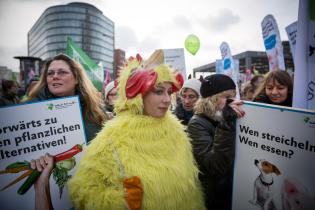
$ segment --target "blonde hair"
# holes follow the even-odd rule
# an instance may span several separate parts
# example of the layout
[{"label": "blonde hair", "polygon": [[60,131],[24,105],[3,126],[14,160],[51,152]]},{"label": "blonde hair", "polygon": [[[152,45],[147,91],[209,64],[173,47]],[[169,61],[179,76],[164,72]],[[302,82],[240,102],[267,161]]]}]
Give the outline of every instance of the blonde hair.
[{"label": "blonde hair", "polygon": [[75,88],[77,93],[79,94],[80,98],[83,102],[82,107],[84,116],[88,121],[96,123],[102,125],[104,121],[108,119],[107,115],[104,112],[101,108],[103,104],[101,97],[100,98],[97,90],[89,79],[82,66],[77,62],[72,59],[66,55],[61,54],[56,56],[52,59],[47,61],[44,66],[42,70],[42,74],[39,81],[33,89],[29,94],[27,101],[30,101],[38,96],[39,93],[42,89],[47,88],[47,72],[50,65],[53,61],[58,60],[62,60],[68,64],[74,76],[78,83]]},{"label": "blonde hair", "polygon": [[219,98],[224,97],[231,95],[231,94],[235,96],[236,95],[236,91],[234,90],[227,90],[206,98],[200,97],[202,98],[199,98],[194,107],[194,114],[203,114],[210,118],[212,118],[214,117],[216,112],[219,110],[218,103]]}]

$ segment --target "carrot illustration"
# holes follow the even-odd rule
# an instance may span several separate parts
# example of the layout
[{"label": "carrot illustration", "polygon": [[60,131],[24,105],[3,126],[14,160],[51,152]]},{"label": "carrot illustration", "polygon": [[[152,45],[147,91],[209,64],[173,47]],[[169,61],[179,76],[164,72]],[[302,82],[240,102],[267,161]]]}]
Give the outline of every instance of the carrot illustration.
[{"label": "carrot illustration", "polygon": [[26,161],[22,162],[15,162],[11,164],[8,165],[5,170],[0,171],[0,176],[1,174],[12,173],[16,173],[30,169],[30,164]]},{"label": "carrot illustration", "polygon": [[22,166],[24,167],[9,168],[5,169],[7,170],[0,171],[0,174],[14,173],[18,173],[22,171],[30,169],[30,167],[26,166]]},{"label": "carrot illustration", "polygon": [[[71,158],[77,154],[82,151],[82,145],[78,144],[77,144],[68,150],[58,154],[54,156],[55,163],[59,162],[60,161],[66,160]],[[18,194],[22,195],[26,193],[37,179],[40,175],[42,173],[36,170],[33,170],[33,171],[23,184],[18,190]]]},{"label": "carrot illustration", "polygon": [[5,168],[8,169],[15,169],[21,167],[29,167],[30,166],[29,162],[25,161],[23,162],[15,162],[11,164],[10,164]]},{"label": "carrot illustration", "polygon": [[[8,165],[5,170],[1,171],[0,172],[0,176],[1,174],[12,173],[19,173],[19,172],[27,170],[27,172],[21,175],[21,176],[14,180],[6,186],[5,187],[1,189],[1,191],[15,184],[24,178],[27,177],[25,181],[18,190],[18,194],[22,195],[27,192],[40,175],[42,173],[38,171],[31,169],[30,164],[27,160],[23,162],[15,162],[11,164]],[[75,155],[82,151],[82,145],[78,144],[77,144],[68,150],[53,156],[54,158],[55,163],[56,163],[73,158]]]},{"label": "carrot illustration", "polygon": [[11,182],[0,190],[1,191],[2,191],[13,185],[23,179],[31,174],[33,172],[30,170],[28,170],[16,179]]}]

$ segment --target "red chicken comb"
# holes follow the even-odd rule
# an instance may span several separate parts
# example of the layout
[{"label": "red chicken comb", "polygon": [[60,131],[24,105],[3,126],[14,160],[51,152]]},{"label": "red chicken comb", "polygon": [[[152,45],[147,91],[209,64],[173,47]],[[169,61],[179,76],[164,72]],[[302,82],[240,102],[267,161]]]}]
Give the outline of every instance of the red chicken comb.
[{"label": "red chicken comb", "polygon": [[172,87],[172,91],[175,92],[179,91],[182,87],[184,83],[184,79],[181,73],[179,72],[178,71],[175,75],[175,77],[177,84],[173,83]]},{"label": "red chicken comb", "polygon": [[150,89],[154,86],[158,76],[156,72],[152,70],[144,70],[140,71],[135,71],[128,79],[126,85],[126,97],[129,99],[133,98],[140,93],[141,93],[143,97]]}]

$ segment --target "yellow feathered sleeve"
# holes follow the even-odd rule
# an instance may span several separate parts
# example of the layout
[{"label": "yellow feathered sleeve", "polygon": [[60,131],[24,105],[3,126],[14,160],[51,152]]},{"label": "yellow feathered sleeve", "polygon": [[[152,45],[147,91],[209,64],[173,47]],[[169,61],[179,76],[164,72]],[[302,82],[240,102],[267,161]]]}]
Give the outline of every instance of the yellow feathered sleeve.
[{"label": "yellow feathered sleeve", "polygon": [[[124,192],[122,183],[117,166],[117,164],[113,156],[112,147],[108,143],[104,143],[105,137],[102,131],[87,148],[84,155],[81,160],[77,171],[75,175],[68,183],[68,186],[70,197],[74,205],[75,209],[79,210],[83,209],[87,210],[110,209],[126,209],[126,204],[124,198]],[[115,185],[112,183],[119,183],[119,185]]]}]

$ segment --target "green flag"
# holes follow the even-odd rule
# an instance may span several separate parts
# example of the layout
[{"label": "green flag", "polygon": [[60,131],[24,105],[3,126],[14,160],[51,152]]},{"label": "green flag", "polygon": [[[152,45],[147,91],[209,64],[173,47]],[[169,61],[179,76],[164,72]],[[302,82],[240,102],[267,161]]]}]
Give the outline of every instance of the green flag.
[{"label": "green flag", "polygon": [[84,68],[89,78],[92,82],[95,87],[100,91],[102,90],[102,86],[104,78],[104,72],[102,66],[95,63],[78,45],[74,43],[70,37],[68,37],[67,41],[66,54],[70,57],[79,62]]}]

